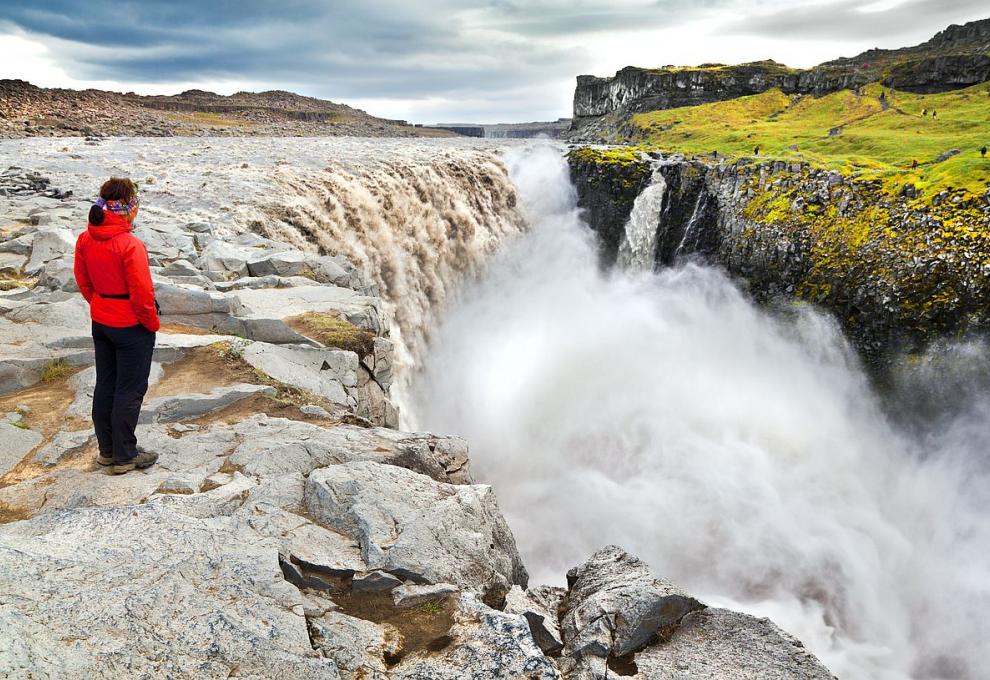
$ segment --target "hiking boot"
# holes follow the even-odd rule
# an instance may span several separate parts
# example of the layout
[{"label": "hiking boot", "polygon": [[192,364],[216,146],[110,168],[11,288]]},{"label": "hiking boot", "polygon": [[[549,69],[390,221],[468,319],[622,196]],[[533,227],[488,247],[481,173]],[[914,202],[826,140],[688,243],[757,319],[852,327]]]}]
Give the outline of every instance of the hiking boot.
[{"label": "hiking boot", "polygon": [[101,452],[99,452],[96,461],[100,466],[108,466],[113,465],[113,460],[112,455],[106,455]]},{"label": "hiking boot", "polygon": [[114,464],[112,471],[113,474],[123,474],[135,469],[143,469],[151,466],[157,461],[159,457],[157,453],[139,450],[136,456],[125,463]]}]

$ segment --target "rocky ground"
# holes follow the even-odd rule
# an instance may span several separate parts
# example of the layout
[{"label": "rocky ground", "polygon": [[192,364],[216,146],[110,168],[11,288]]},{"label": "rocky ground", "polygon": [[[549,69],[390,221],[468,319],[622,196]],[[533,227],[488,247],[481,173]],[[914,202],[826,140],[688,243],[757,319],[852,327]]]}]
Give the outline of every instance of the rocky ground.
[{"label": "rocky ground", "polygon": [[241,92],[228,96],[194,90],[171,96],[143,96],[96,90],[45,89],[19,80],[0,80],[0,137],[151,136],[306,136],[427,137],[450,136],[451,132],[409,125],[404,121],[381,119],[345,105],[282,91],[254,93]]},{"label": "rocky ground", "polygon": [[249,167],[241,195],[176,196],[156,183],[162,203],[188,206],[182,213],[150,209],[139,217],[140,235],[147,245],[165,322],[157,341],[151,387],[139,425],[139,439],[162,458],[150,469],[111,477],[99,467],[88,412],[94,378],[87,310],[71,276],[73,244],[90,203],[82,174],[63,173],[57,188],[43,173],[12,167],[0,176],[0,633],[0,676],[15,678],[107,677],[235,678],[640,678],[825,679],[833,677],[803,646],[768,620],[706,606],[650,572],[647,565],[616,547],[605,547],[567,574],[567,588],[532,586],[492,489],[472,477],[467,443],[457,437],[400,431],[393,399],[394,331],[386,306],[366,273],[341,256],[307,253],[235,226],[235,218],[265,189]]}]

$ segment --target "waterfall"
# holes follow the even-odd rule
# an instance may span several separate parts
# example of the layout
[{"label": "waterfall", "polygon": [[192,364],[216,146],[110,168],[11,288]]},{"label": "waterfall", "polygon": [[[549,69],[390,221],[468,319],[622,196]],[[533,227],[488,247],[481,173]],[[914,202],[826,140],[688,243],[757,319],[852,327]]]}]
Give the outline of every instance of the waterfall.
[{"label": "waterfall", "polygon": [[617,263],[620,268],[649,271],[654,268],[659,230],[667,184],[659,165],[654,168],[650,183],[636,198],[625,228],[624,234],[618,250]]},{"label": "waterfall", "polygon": [[701,217],[705,212],[708,201],[708,193],[702,188],[698,193],[692,213],[686,225],[681,239],[675,249],[673,255],[675,261],[687,252],[686,248],[698,244],[690,242],[693,236],[697,241],[696,229]]},{"label": "waterfall", "polygon": [[[483,274],[446,310],[415,382],[410,416],[419,427],[466,436],[478,478],[494,485],[535,582],[560,582],[567,570],[605,543],[617,543],[644,557],[657,571],[709,602],[767,616],[801,639],[844,680],[982,679],[990,646],[990,522],[990,476],[985,449],[990,436],[990,376],[973,371],[990,357],[985,347],[918,359],[913,378],[897,381],[914,392],[937,383],[937,414],[916,418],[911,399],[902,400],[911,429],[890,418],[889,399],[875,395],[833,321],[804,306],[782,319],[756,307],[721,272],[692,264],[651,273],[643,254],[652,252],[639,222],[630,221],[629,250],[639,271],[600,272],[592,235],[575,207],[575,193],[558,150],[547,146],[516,151],[507,159],[530,229],[494,254]],[[654,227],[663,186],[655,181],[635,211]]]},{"label": "waterfall", "polygon": [[497,151],[450,150],[425,163],[421,158],[403,159],[399,153],[393,160],[350,165],[333,164],[321,172],[284,168],[278,175],[279,203],[269,208],[267,218],[256,226],[266,235],[304,249],[344,255],[360,267],[376,285],[394,317],[392,336],[398,347],[398,380],[394,390],[400,403],[408,369],[422,357],[431,330],[437,326],[437,318],[464,278],[477,273],[486,261],[507,240],[520,232],[524,224],[516,206],[516,193]]}]

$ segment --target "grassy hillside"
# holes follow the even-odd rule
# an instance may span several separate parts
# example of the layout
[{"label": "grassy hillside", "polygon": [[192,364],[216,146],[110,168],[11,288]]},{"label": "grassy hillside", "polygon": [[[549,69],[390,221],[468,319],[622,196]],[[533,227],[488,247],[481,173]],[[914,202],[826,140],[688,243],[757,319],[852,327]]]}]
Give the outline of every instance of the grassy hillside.
[{"label": "grassy hillside", "polygon": [[[883,179],[886,188],[895,191],[905,184],[914,184],[926,200],[945,190],[961,190],[982,197],[990,183],[990,157],[981,159],[979,148],[990,143],[990,84],[985,83],[968,88],[940,94],[919,95],[889,90],[877,84],[864,87],[859,95],[847,90],[820,97],[786,95],[778,90],[728,101],[634,115],[631,121],[636,139],[647,149],[702,155],[714,152],[730,157],[749,157],[759,145],[760,156],[805,162],[865,177]],[[939,155],[956,148],[961,153],[939,162]],[[884,91],[887,105],[879,99]],[[920,165],[912,169],[915,159]]]}]

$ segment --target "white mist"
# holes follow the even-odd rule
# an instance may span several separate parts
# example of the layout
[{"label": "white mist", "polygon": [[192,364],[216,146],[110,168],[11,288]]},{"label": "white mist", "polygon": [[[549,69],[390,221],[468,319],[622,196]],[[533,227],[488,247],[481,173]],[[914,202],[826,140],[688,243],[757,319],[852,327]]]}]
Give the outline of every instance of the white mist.
[{"label": "white mist", "polygon": [[575,208],[575,196],[558,149],[549,145],[511,151],[508,161],[531,230],[495,255],[482,279],[464,288],[433,340],[406,417],[419,427],[467,437],[477,478],[493,484],[535,582],[561,583],[566,570],[606,543],[617,543],[648,561],[655,570],[706,601],[766,616],[799,637],[842,679],[980,678],[990,655],[990,524],[986,520],[988,474],[979,457],[986,456],[988,400],[972,400],[970,410],[941,420],[941,429],[908,436],[888,422],[842,338],[830,320],[806,308],[785,322],[756,309],[718,270],[692,266],[655,274],[599,273],[593,239]]}]

